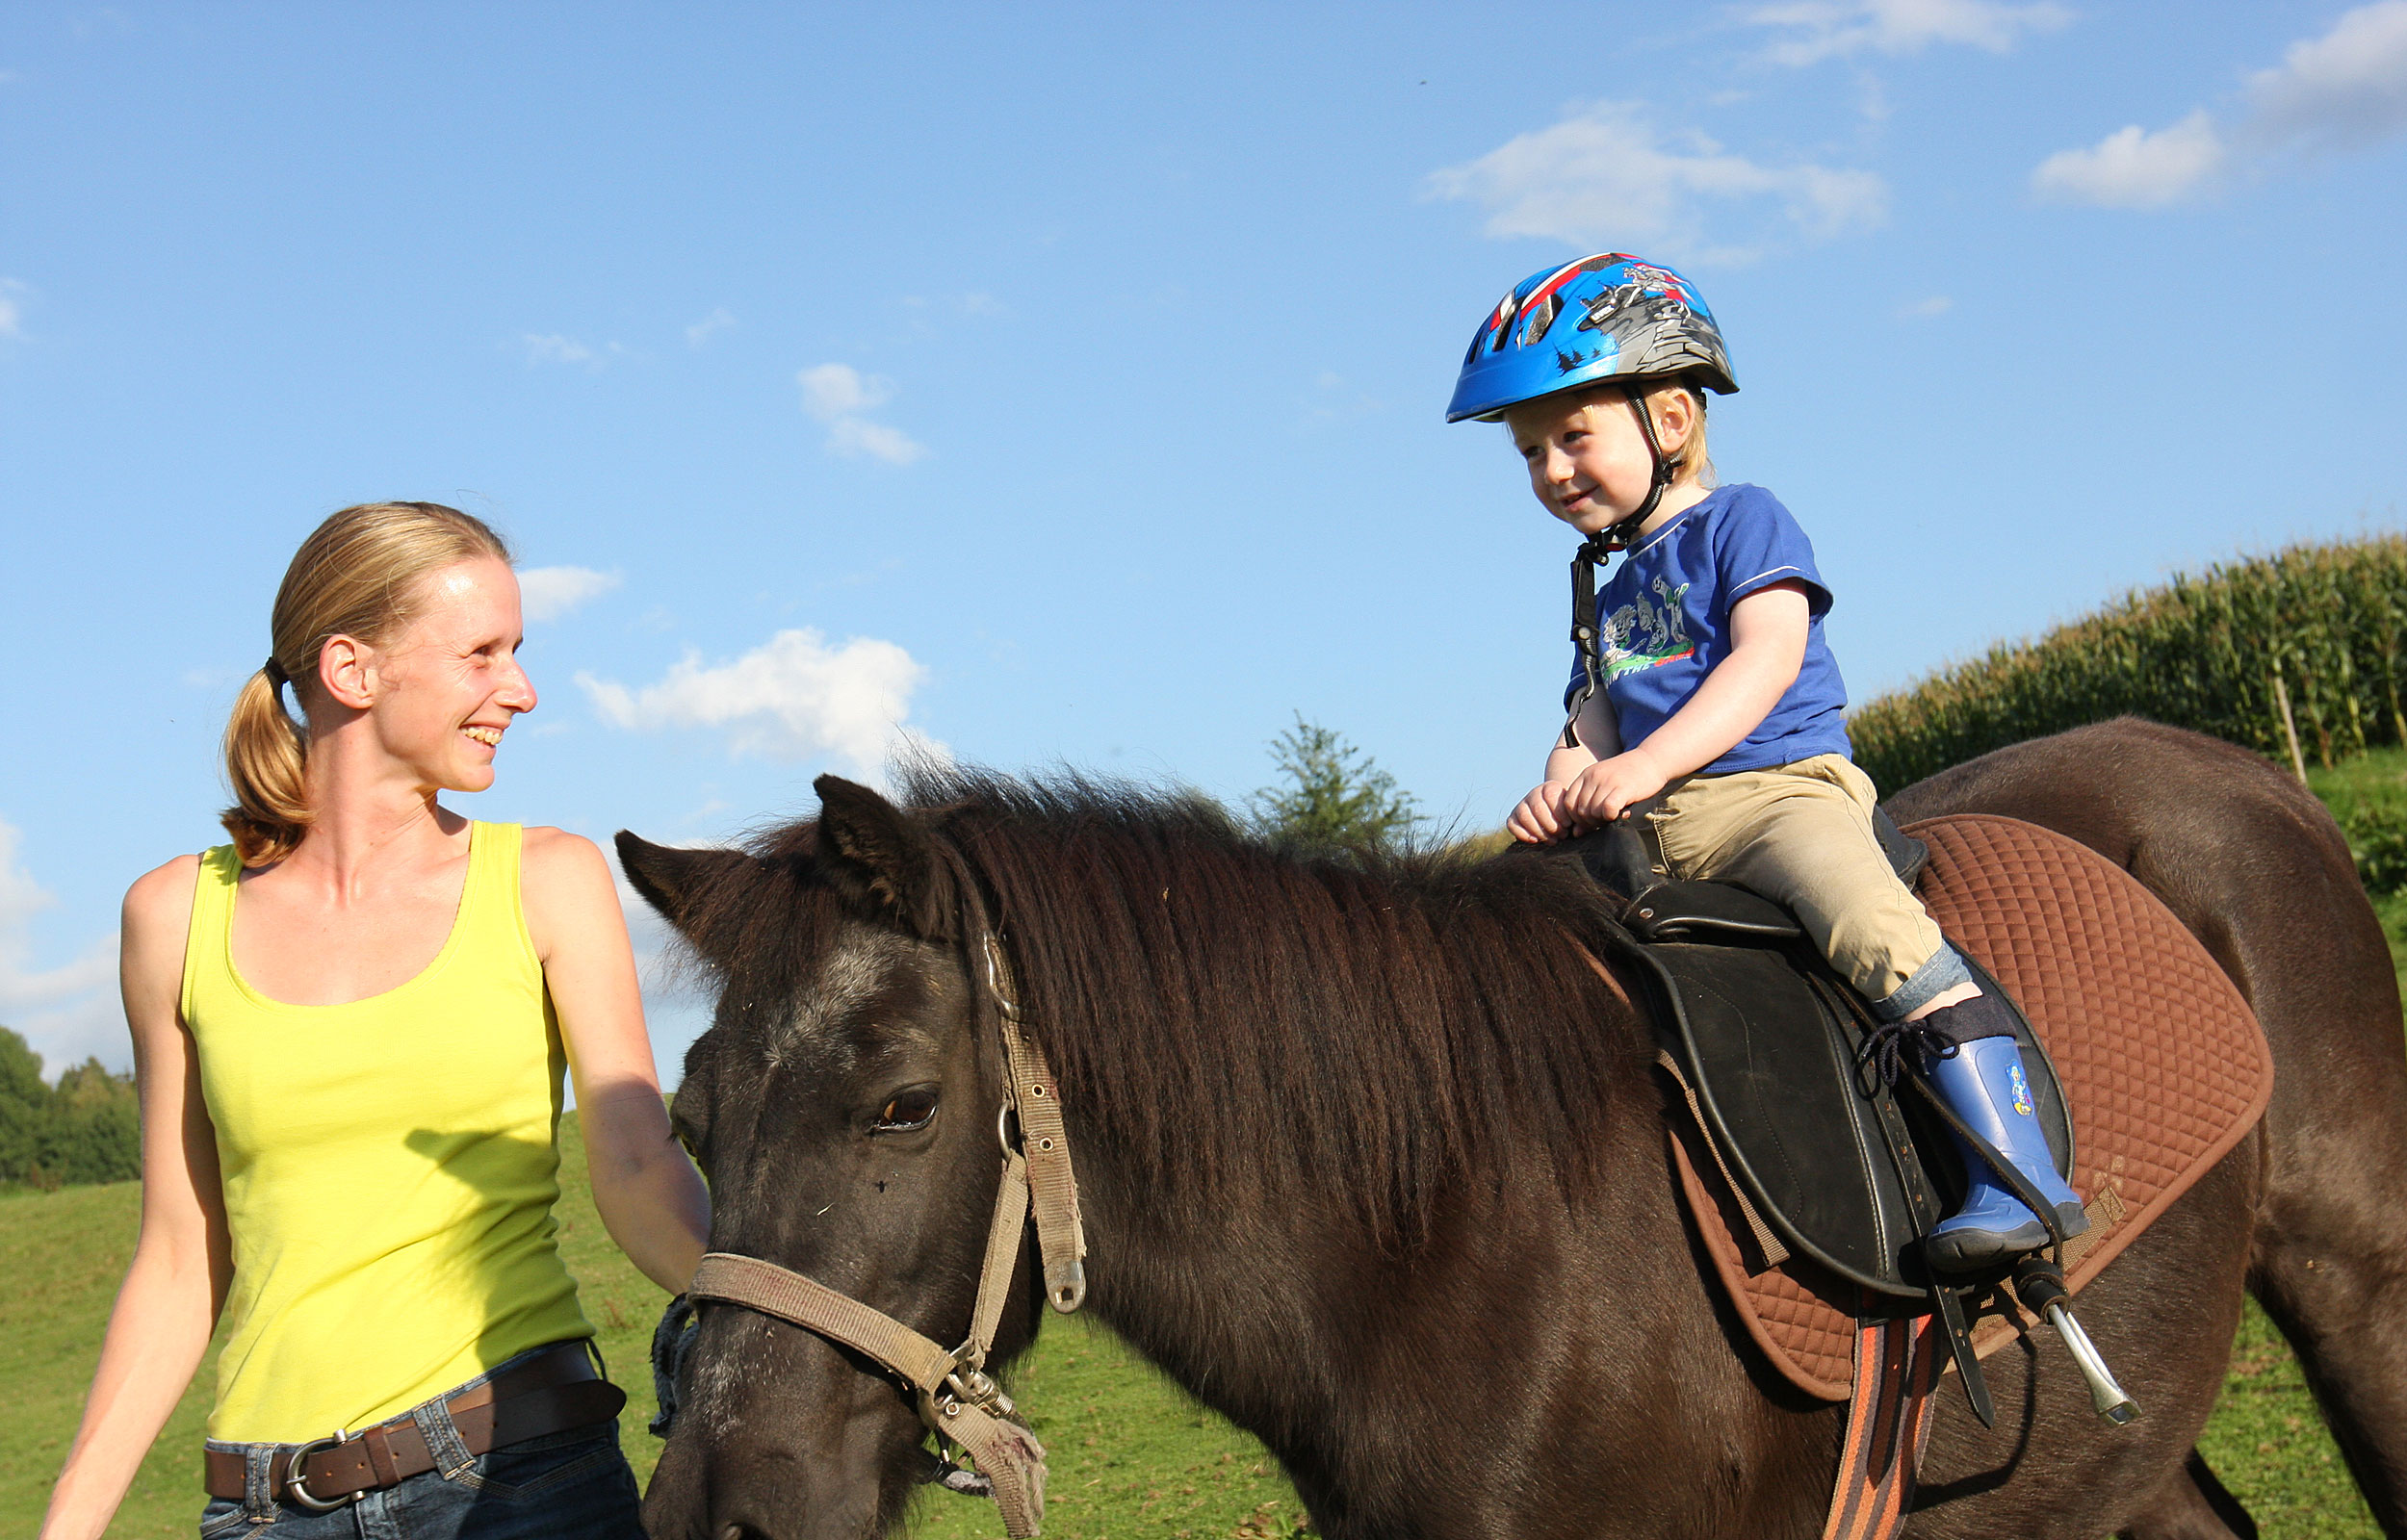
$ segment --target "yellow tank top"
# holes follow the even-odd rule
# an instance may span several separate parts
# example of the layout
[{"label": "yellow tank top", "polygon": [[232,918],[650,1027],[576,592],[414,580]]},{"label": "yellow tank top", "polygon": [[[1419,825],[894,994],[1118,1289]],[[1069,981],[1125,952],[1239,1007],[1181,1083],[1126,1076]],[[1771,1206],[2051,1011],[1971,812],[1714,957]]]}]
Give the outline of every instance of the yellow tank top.
[{"label": "yellow tank top", "polygon": [[379,1423],[535,1345],[593,1335],[554,1241],[563,1055],[557,1025],[520,902],[520,826],[473,823],[468,871],[453,931],[433,962],[408,983],[368,999],[337,1006],[298,1006],[265,998],[235,970],[229,940],[240,865],[230,845],[202,857],[185,962],[181,1007],[197,1050],[203,1094],[215,1128],[234,1268],[209,1437],[224,1441],[295,1443]]}]

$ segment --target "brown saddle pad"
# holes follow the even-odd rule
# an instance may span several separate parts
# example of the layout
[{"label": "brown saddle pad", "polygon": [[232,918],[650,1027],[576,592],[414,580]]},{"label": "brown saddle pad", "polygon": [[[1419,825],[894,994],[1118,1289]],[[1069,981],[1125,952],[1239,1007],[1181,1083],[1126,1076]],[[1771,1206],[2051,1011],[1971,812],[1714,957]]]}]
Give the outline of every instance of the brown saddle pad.
[{"label": "brown saddle pad", "polygon": [[[2240,1139],[2268,1105],[2274,1073],[2269,1048],[2245,1001],[2201,944],[2138,880],[2086,847],[2036,825],[1991,815],[1960,815],[1919,822],[1907,830],[1931,847],[1918,895],[1951,939],[1989,969],[2019,1003],[2059,1072],[2071,1115],[2076,1149],[2073,1184],[2083,1198],[2091,1226],[2064,1248],[2068,1284],[2077,1293]],[[1671,1148],[1681,1186],[1720,1274],[1753,1339],[1787,1378],[1823,1399],[1849,1399],[1856,1330],[1856,1292],[1799,1259],[1768,1270],[1698,1129],[1683,1108],[1671,1114]],[[1995,1316],[1974,1329],[1976,1351],[1984,1356],[2024,1329],[2021,1320]]]}]

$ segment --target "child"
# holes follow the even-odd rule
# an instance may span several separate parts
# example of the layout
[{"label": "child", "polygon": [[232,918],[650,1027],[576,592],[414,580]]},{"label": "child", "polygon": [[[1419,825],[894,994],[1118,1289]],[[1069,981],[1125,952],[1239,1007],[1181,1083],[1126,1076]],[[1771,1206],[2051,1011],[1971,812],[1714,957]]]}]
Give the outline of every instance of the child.
[{"label": "child", "polygon": [[[1601,590],[1566,700],[1569,715],[1543,776],[1508,820],[1516,838],[1541,844],[1606,824],[1663,792],[1642,830],[1654,871],[1663,878],[1732,881],[1790,908],[1835,967],[1887,1022],[1918,1024],[1906,1040],[1940,1098],[2049,1198],[2067,1236],[2086,1228],[2079,1198],[2057,1174],[2032,1106],[2007,1011],[1985,994],[1888,861],[1872,830],[1876,788],[1851,759],[1843,684],[1822,630],[1831,602],[1802,529],[1764,488],[1711,485],[1703,391],[1736,392],[1719,330],[1701,297],[1676,272],[1615,252],[1534,273],[1487,316],[1468,349],[1447,420],[1505,421],[1541,505],[1589,538],[1588,553],[1628,552]],[[1934,1266],[1962,1272],[2005,1262],[2046,1243],[2045,1225],[1967,1151],[1968,1197],[1926,1245]]]}]

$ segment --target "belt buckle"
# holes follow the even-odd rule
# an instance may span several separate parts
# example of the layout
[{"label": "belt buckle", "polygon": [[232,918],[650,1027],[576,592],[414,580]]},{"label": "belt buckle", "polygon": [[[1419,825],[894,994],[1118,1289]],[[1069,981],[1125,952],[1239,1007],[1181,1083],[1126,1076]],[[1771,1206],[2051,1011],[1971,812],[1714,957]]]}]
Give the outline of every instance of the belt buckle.
[{"label": "belt buckle", "polygon": [[313,1440],[297,1447],[287,1461],[283,1484],[292,1501],[306,1510],[315,1513],[329,1512],[357,1502],[359,1494],[354,1492],[330,1501],[321,1499],[307,1489],[302,1467],[307,1456],[322,1449],[337,1448],[344,1442],[345,1434],[339,1431],[336,1435]]}]

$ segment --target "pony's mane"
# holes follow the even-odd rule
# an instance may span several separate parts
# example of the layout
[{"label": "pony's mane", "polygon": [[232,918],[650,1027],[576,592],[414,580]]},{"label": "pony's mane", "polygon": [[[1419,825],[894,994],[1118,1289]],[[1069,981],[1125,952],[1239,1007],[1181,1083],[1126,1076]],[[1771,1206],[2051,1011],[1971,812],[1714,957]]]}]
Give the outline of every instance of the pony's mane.
[{"label": "pony's mane", "polygon": [[1628,1010],[1591,964],[1603,911],[1592,885],[1568,861],[1508,857],[1481,861],[1449,851],[1317,855],[1288,849],[1239,827],[1213,802],[1067,774],[1030,781],[976,769],[939,767],[908,771],[904,794],[993,906],[1019,974],[1026,1017],[1061,1080],[1068,1113],[1190,1194],[1314,1194],[1347,1202],[1386,1244],[1411,1244],[1426,1233],[1432,1204],[1447,1187],[1489,1177],[1538,1144],[1566,1180],[1584,1175],[1609,1086],[1644,1074]]}]

